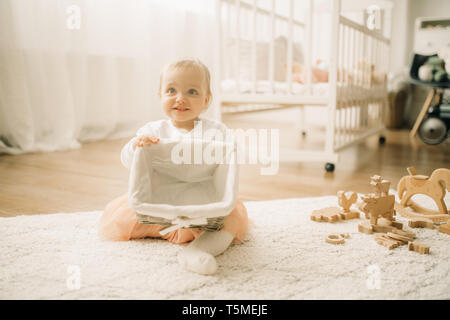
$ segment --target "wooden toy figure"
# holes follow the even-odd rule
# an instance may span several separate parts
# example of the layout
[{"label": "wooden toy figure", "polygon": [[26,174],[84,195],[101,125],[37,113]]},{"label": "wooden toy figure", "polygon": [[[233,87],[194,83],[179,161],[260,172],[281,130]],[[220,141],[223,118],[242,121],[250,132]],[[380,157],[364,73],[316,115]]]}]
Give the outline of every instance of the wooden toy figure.
[{"label": "wooden toy figure", "polygon": [[363,203],[361,207],[361,210],[369,215],[371,224],[376,225],[379,217],[387,218],[389,221],[393,221],[395,212],[394,207],[395,199],[395,195],[389,195],[388,193],[390,182],[387,180],[381,180],[381,176],[373,176],[372,178],[371,185],[375,187],[375,192],[371,194],[362,197]]},{"label": "wooden toy figure", "polygon": [[338,203],[340,207],[328,207],[312,211],[311,220],[319,222],[329,222],[333,223],[337,221],[344,220],[348,220],[352,219],[359,218],[359,211],[350,210],[351,205],[357,201],[357,195],[355,192],[351,191],[346,192],[342,191],[338,191]]},{"label": "wooden toy figure", "polygon": [[390,181],[386,180],[382,180],[381,176],[377,175],[375,175],[371,177],[371,183],[370,183],[374,188],[374,194],[377,196],[387,196],[389,191]]},{"label": "wooden toy figure", "polygon": [[422,194],[427,195],[434,200],[438,208],[439,214],[448,214],[447,208],[444,199],[446,191],[450,191],[450,169],[442,168],[434,170],[430,177],[422,175],[417,175],[414,167],[409,167],[408,169],[409,175],[401,178],[397,186],[398,196],[401,200],[400,204],[404,207],[408,206],[408,202],[413,195],[418,194]]}]

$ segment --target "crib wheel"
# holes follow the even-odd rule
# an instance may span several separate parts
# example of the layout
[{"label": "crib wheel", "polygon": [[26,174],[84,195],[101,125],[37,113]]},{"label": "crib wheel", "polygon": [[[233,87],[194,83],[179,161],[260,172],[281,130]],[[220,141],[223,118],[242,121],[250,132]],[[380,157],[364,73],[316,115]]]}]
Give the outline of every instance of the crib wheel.
[{"label": "crib wheel", "polygon": [[325,166],[325,170],[328,172],[333,172],[335,168],[335,165],[332,163],[326,163]]},{"label": "crib wheel", "polygon": [[385,136],[380,136],[379,139],[379,144],[383,144],[387,141],[386,140]]}]

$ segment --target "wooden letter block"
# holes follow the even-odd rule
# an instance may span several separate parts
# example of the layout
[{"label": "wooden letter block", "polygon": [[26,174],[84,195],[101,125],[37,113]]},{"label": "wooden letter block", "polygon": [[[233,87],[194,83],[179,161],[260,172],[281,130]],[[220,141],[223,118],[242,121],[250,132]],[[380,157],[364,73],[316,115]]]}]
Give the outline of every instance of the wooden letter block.
[{"label": "wooden letter block", "polygon": [[327,236],[325,240],[326,240],[327,243],[334,244],[343,244],[345,242],[344,237],[340,234],[331,234]]},{"label": "wooden letter block", "polygon": [[414,251],[423,254],[429,254],[429,249],[431,248],[427,245],[421,244],[422,243],[413,242],[409,242],[408,245],[408,250],[410,251]]},{"label": "wooden letter block", "polygon": [[412,228],[425,228],[434,229],[434,224],[432,220],[424,218],[412,218],[412,219],[408,221],[408,226]]}]

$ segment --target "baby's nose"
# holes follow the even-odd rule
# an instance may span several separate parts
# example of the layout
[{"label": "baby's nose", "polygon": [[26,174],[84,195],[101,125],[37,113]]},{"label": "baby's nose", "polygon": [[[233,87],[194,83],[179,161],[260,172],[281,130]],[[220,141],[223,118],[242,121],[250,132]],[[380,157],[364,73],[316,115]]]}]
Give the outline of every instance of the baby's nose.
[{"label": "baby's nose", "polygon": [[185,100],[185,99],[184,95],[180,93],[180,94],[177,95],[176,100],[178,102],[184,102]]}]

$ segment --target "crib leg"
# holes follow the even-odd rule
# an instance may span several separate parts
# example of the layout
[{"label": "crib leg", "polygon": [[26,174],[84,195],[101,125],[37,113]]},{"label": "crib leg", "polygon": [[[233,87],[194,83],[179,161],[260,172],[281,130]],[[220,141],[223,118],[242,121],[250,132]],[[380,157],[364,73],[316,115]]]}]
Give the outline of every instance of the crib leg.
[{"label": "crib leg", "polygon": [[335,168],[335,165],[332,163],[327,162],[325,165],[325,168],[326,172],[334,172]]},{"label": "crib leg", "polygon": [[299,132],[304,138],[306,135],[306,126],[305,115],[304,106],[302,105],[298,107],[298,110],[296,120],[296,132]]}]

